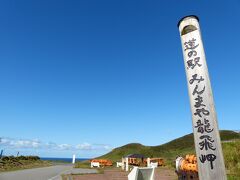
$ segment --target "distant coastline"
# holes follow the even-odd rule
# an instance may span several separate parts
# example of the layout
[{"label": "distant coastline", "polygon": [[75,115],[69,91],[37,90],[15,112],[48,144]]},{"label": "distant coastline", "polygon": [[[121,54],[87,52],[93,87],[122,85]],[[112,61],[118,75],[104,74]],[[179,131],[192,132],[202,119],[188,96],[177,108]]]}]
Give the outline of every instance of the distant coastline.
[{"label": "distant coastline", "polygon": [[[40,157],[40,159],[45,161],[60,162],[71,163],[72,162],[72,158],[60,158],[46,157]],[[85,160],[89,160],[89,158],[76,158],[76,162],[80,162]]]}]

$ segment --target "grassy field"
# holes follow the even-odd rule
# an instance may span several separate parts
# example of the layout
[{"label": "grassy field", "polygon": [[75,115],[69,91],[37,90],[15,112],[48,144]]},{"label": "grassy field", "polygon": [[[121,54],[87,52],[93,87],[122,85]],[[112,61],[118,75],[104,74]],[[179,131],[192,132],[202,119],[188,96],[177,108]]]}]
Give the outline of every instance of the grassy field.
[{"label": "grassy field", "polygon": [[36,156],[21,156],[17,157],[11,156],[5,156],[0,159],[0,172],[9,171],[24,169],[26,169],[40,167],[50,166],[51,164],[50,162],[46,161],[44,161],[40,160],[40,158]]},{"label": "grassy field", "polygon": [[[165,164],[169,167],[174,168],[175,166],[175,160],[177,156],[184,156],[187,154],[195,154],[194,145],[193,134],[190,134],[174,140],[162,145],[158,146],[145,146],[141,144],[135,143],[125,145],[114,149],[110,152],[98,158],[110,159],[114,162],[116,161],[120,161],[122,157],[133,153],[142,154],[148,157],[161,157],[165,160]],[[240,134],[232,131],[220,131],[220,134],[222,142],[223,150],[227,172],[230,175],[235,176],[240,176]],[[89,162],[83,162],[76,165],[78,167],[89,167]]]},{"label": "grassy field", "polygon": [[227,168],[227,173],[230,175],[237,175],[239,178],[240,180],[240,141],[238,140],[239,141],[231,142],[226,142],[222,144],[223,146],[223,150],[225,162],[226,170]]}]

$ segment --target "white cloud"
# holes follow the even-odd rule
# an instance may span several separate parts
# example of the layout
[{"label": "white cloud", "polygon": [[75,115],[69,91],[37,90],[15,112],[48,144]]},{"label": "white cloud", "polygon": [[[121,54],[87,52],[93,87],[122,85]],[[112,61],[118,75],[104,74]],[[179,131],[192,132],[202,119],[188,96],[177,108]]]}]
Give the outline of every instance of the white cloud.
[{"label": "white cloud", "polygon": [[53,149],[58,146],[57,145],[57,144],[53,142],[49,142],[45,144],[46,148],[49,149]]},{"label": "white cloud", "polygon": [[40,148],[42,144],[41,143],[40,141],[36,140],[24,140],[20,139],[18,140],[19,139],[5,138],[1,138],[0,144],[3,146],[5,146],[15,148]]},{"label": "white cloud", "polygon": [[103,144],[92,144],[85,142],[81,144],[73,145],[64,143],[62,144],[58,144],[53,142],[49,142],[45,143],[36,139],[32,140],[22,139],[18,139],[3,137],[1,138],[0,139],[0,146],[6,147],[12,149],[46,149],[50,150],[50,149],[54,150],[67,151],[80,151],[99,150],[111,150],[111,148],[109,145]]},{"label": "white cloud", "polygon": [[109,145],[105,145],[102,147],[106,150],[111,150],[112,149]]},{"label": "white cloud", "polygon": [[82,143],[84,144],[80,144],[76,145],[76,149],[81,150],[92,150],[92,145],[88,143]]},{"label": "white cloud", "polygon": [[72,146],[68,144],[60,144],[56,146],[59,148],[57,149],[64,150],[71,150],[72,148]]}]

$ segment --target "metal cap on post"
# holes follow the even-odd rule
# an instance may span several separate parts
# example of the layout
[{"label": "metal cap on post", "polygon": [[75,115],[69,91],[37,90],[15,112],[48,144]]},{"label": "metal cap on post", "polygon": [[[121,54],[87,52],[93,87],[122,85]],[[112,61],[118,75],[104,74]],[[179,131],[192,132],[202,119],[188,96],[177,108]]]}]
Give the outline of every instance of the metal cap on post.
[{"label": "metal cap on post", "polygon": [[198,16],[191,15],[183,18],[179,21],[178,26],[180,34],[184,59],[185,70],[187,78],[188,90],[190,101],[192,116],[192,121],[194,136],[195,148],[197,157],[199,177],[202,180],[212,180],[210,179],[226,180],[226,175],[224,162],[219,132],[218,128],[217,119],[209,76],[208,71],[205,55],[204,49],[202,41]]},{"label": "metal cap on post", "polygon": [[198,17],[194,15],[189,15],[191,16],[186,16],[181,19],[178,23],[178,26],[180,33],[181,36],[189,33],[195,30],[199,30],[200,33],[199,19]]},{"label": "metal cap on post", "polygon": [[177,27],[179,27],[182,21],[186,19],[196,19],[199,23],[199,19],[198,16],[194,15],[187,15],[189,16],[184,16],[184,17],[180,19],[177,25]]}]

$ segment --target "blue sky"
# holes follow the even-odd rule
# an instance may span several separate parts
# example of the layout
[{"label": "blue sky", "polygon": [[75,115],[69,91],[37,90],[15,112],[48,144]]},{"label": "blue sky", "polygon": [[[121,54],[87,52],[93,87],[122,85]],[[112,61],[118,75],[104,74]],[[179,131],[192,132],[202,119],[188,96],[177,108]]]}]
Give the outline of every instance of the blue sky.
[{"label": "blue sky", "polygon": [[218,118],[220,129],[240,130],[240,123],[238,115],[239,110],[240,90],[239,80],[240,74],[239,47],[240,37],[240,4],[239,0],[221,1],[195,1],[189,0],[181,1],[177,0],[163,1],[99,0],[78,1],[56,0],[29,1],[6,0],[0,2],[0,117],[2,141],[0,147],[7,154],[14,154],[18,151],[22,154],[32,154],[41,156],[64,157],[70,157],[74,152],[79,157],[93,157],[107,152],[111,149],[128,143],[137,142],[147,145],[158,145],[192,132],[191,115],[180,40],[177,23],[184,16],[193,14],[199,17]]}]

